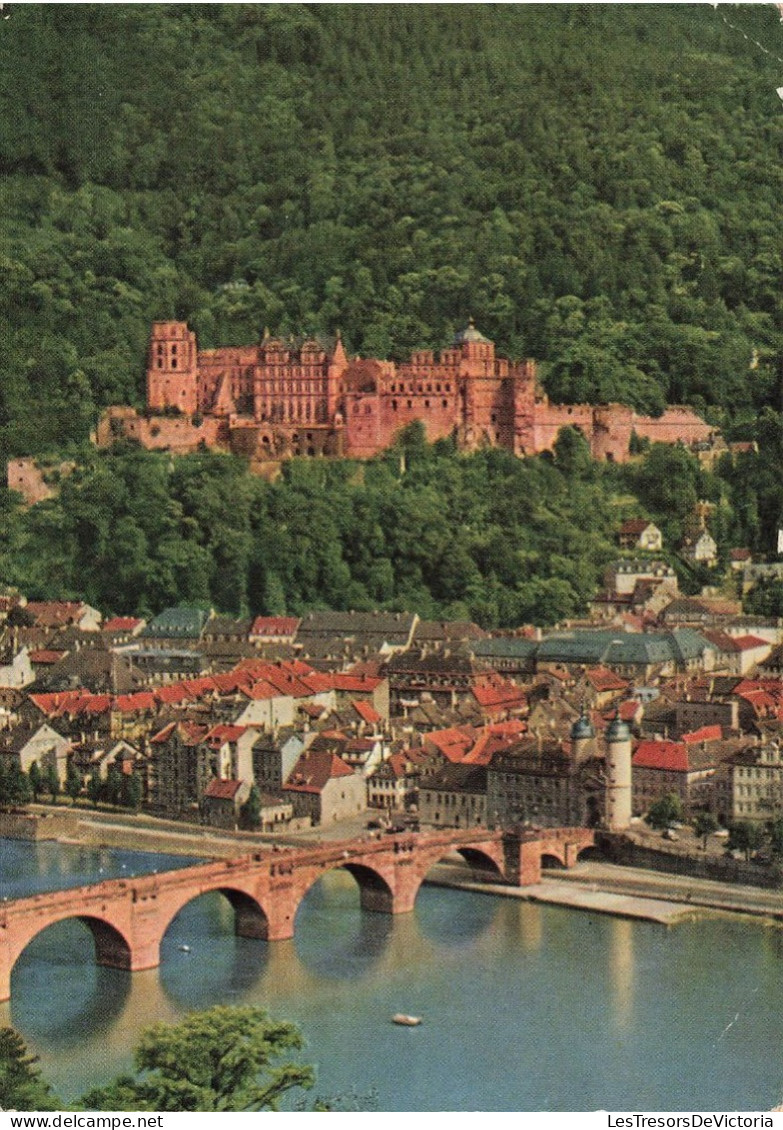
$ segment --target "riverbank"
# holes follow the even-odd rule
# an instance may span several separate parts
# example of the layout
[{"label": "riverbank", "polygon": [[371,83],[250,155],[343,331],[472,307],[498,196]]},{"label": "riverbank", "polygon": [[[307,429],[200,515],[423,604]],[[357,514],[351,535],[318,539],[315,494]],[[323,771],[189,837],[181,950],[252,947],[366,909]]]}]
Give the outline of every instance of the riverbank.
[{"label": "riverbank", "polygon": [[521,888],[490,882],[475,881],[466,877],[464,869],[447,864],[439,866],[437,875],[427,880],[436,884],[504,897],[514,898],[669,925],[711,914],[747,915],[783,925],[783,897],[778,893],[752,887],[684,877],[591,860],[579,863],[569,871],[546,871],[541,883]]},{"label": "riverbank", "polygon": [[[743,914],[783,923],[783,893],[776,890],[593,860],[582,861],[569,871],[545,870],[541,884],[520,888],[472,877],[465,867],[443,863],[427,882],[479,892],[670,925],[704,914],[719,913]],[[267,846],[299,846],[322,839],[323,830],[314,828],[305,834],[291,836],[236,832],[202,828],[145,816],[36,805],[41,814],[68,812],[71,820],[68,836],[57,836],[64,842],[211,858],[225,858]],[[329,828],[327,838],[347,838],[364,832],[364,820],[355,820],[349,828]]]}]

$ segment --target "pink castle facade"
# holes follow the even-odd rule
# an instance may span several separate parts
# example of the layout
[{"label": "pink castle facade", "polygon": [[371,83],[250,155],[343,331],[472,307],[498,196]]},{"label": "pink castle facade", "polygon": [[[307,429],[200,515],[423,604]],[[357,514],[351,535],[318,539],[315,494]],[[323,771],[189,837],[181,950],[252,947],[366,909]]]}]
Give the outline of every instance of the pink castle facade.
[{"label": "pink castle facade", "polygon": [[430,441],[454,435],[463,451],[495,445],[522,457],[551,449],[561,427],[571,425],[581,429],[596,460],[627,461],[632,433],[655,442],[705,443],[711,435],[710,427],[688,407],[671,407],[659,418],[637,416],[629,406],[552,405],[539,387],[534,361],[513,362],[495,355],[495,346],[470,323],[437,358],[431,350],[416,351],[406,363],[348,357],[339,337],[331,348],[311,339],[297,345],[267,336],[257,345],[199,351],[194,333],[182,322],[153,323],[148,358],[146,415],[140,416],[132,408],[109,408],[101,419],[96,438],[101,447],[124,435],[138,440],[143,446],[188,453],[205,444],[248,456],[258,464],[297,455],[325,455],[368,458],[389,447],[403,427],[421,420]]}]

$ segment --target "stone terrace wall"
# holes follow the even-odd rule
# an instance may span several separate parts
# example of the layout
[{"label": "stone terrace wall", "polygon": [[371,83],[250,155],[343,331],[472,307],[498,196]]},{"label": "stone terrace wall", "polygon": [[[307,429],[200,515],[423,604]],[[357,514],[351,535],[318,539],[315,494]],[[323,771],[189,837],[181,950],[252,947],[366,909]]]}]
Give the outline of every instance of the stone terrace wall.
[{"label": "stone terrace wall", "polygon": [[672,874],[691,876],[695,878],[749,885],[771,889],[783,887],[783,871],[780,866],[749,863],[726,856],[720,857],[706,855],[702,857],[683,852],[675,846],[662,843],[659,848],[649,848],[638,843],[623,834],[613,836],[603,832],[597,839],[598,847],[609,862]]}]

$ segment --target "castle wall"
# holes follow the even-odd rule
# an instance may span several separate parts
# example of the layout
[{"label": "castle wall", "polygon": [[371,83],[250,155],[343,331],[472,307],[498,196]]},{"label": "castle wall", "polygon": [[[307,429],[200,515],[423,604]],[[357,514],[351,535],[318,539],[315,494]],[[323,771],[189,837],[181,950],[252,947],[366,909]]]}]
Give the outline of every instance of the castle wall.
[{"label": "castle wall", "polygon": [[[583,431],[594,459],[627,462],[632,433],[655,442],[696,442],[708,440],[712,429],[688,407],[669,408],[660,419],[638,417],[627,405],[552,405],[538,388],[534,362],[513,363],[495,356],[495,347],[470,324],[437,359],[431,350],[416,351],[404,365],[373,359],[348,361],[339,336],[331,353],[315,340],[300,345],[266,336],[257,345],[197,351],[195,337],[184,322],[153,323],[148,360],[147,385],[149,419],[115,408],[99,426],[98,443],[107,444],[122,433],[150,447],[190,452],[201,443],[227,446],[256,460],[273,460],[295,455],[347,455],[369,458],[389,447],[403,428],[420,420],[430,441],[456,434],[463,450],[495,445],[525,456],[551,450],[561,428],[571,425]],[[191,421],[198,412],[204,419],[196,426]],[[166,414],[176,407],[182,416]]]},{"label": "castle wall", "polygon": [[[56,491],[45,481],[44,472],[35,459],[30,457],[8,459],[7,470],[7,488],[20,493],[27,505],[34,505],[55,495]],[[59,470],[67,474],[67,469],[72,469],[73,465],[62,464]]]},{"label": "castle wall", "polygon": [[713,428],[708,424],[693,410],[686,406],[673,406],[666,409],[660,418],[634,417],[633,427],[639,437],[646,438],[652,443],[657,442],[672,444],[679,441],[686,444],[706,442],[714,432]]},{"label": "castle wall", "polygon": [[133,408],[110,408],[101,416],[96,433],[96,442],[99,447],[109,446],[121,438],[136,440],[144,447],[150,450],[168,450],[180,454],[196,451],[202,444],[209,448],[228,447],[229,436],[225,421],[215,417],[206,416],[195,425],[191,416],[140,416]]}]

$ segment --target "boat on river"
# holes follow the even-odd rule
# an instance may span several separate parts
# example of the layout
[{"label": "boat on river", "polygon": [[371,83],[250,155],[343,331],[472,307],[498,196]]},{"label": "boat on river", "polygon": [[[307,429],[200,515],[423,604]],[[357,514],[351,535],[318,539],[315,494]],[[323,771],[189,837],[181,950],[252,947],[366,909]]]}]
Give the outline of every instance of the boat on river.
[{"label": "boat on river", "polygon": [[399,1013],[393,1015],[392,1020],[393,1023],[404,1026],[419,1026],[422,1022],[420,1017]]}]

